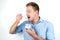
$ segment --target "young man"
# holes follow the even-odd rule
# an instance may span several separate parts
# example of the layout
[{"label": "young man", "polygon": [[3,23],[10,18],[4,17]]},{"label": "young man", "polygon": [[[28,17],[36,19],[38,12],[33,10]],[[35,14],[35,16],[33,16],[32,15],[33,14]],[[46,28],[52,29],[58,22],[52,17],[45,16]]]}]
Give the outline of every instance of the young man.
[{"label": "young man", "polygon": [[[11,27],[9,32],[11,33],[9,34],[13,34],[23,32],[24,38],[24,40],[55,40],[54,35],[53,27],[51,23],[40,18],[39,15],[39,7],[36,3],[32,2],[31,2],[27,4],[26,7],[26,13],[28,20],[25,21],[18,26],[17,26],[21,19],[22,19],[22,15],[20,14],[19,13],[16,17],[16,21],[15,22]],[[27,24],[30,24],[31,25],[31,29],[25,29],[25,25]]]}]

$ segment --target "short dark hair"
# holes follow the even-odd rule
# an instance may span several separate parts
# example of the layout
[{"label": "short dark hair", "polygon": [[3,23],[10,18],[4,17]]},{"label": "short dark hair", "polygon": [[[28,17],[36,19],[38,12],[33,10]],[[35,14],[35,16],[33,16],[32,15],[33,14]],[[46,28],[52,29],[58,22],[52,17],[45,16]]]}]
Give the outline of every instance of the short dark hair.
[{"label": "short dark hair", "polygon": [[26,8],[27,6],[31,6],[35,9],[33,10],[37,10],[39,13],[39,8],[38,4],[37,4],[34,2],[28,2],[30,3],[26,4]]}]

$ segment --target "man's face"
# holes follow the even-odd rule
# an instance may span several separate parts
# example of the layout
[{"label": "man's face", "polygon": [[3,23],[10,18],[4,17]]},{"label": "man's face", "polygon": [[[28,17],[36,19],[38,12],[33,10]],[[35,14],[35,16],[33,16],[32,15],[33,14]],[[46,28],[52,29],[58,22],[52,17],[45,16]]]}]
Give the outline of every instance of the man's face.
[{"label": "man's face", "polygon": [[36,12],[33,8],[32,6],[27,6],[26,10],[26,14],[28,19],[28,21],[33,21],[35,17],[36,13]]}]

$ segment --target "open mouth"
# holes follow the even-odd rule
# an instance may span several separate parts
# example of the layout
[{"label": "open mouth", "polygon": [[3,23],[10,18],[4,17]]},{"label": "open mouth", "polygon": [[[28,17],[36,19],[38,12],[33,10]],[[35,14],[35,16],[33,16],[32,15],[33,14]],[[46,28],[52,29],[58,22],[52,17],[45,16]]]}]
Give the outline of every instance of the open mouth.
[{"label": "open mouth", "polygon": [[30,17],[29,15],[28,20]]}]

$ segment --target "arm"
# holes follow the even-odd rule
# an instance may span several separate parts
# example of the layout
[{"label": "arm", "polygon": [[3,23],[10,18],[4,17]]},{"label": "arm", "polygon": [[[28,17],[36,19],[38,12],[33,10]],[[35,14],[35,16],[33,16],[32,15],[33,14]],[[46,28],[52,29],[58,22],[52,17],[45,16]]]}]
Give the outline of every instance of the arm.
[{"label": "arm", "polygon": [[44,39],[38,36],[39,35],[37,35],[32,36],[36,39],[34,40],[44,40]]},{"label": "arm", "polygon": [[16,21],[15,22],[11,27],[9,33],[12,34],[14,33],[18,24],[22,18],[22,15],[20,14],[19,13],[16,17]]},{"label": "arm", "polygon": [[30,29],[32,30],[26,30],[26,32],[34,38],[36,39],[34,40],[45,40],[37,35],[36,34],[34,30],[35,29]]},{"label": "arm", "polygon": [[47,36],[47,40],[55,40],[54,29],[52,24],[50,23],[48,23],[47,28],[46,35],[47,33],[46,38]]}]

